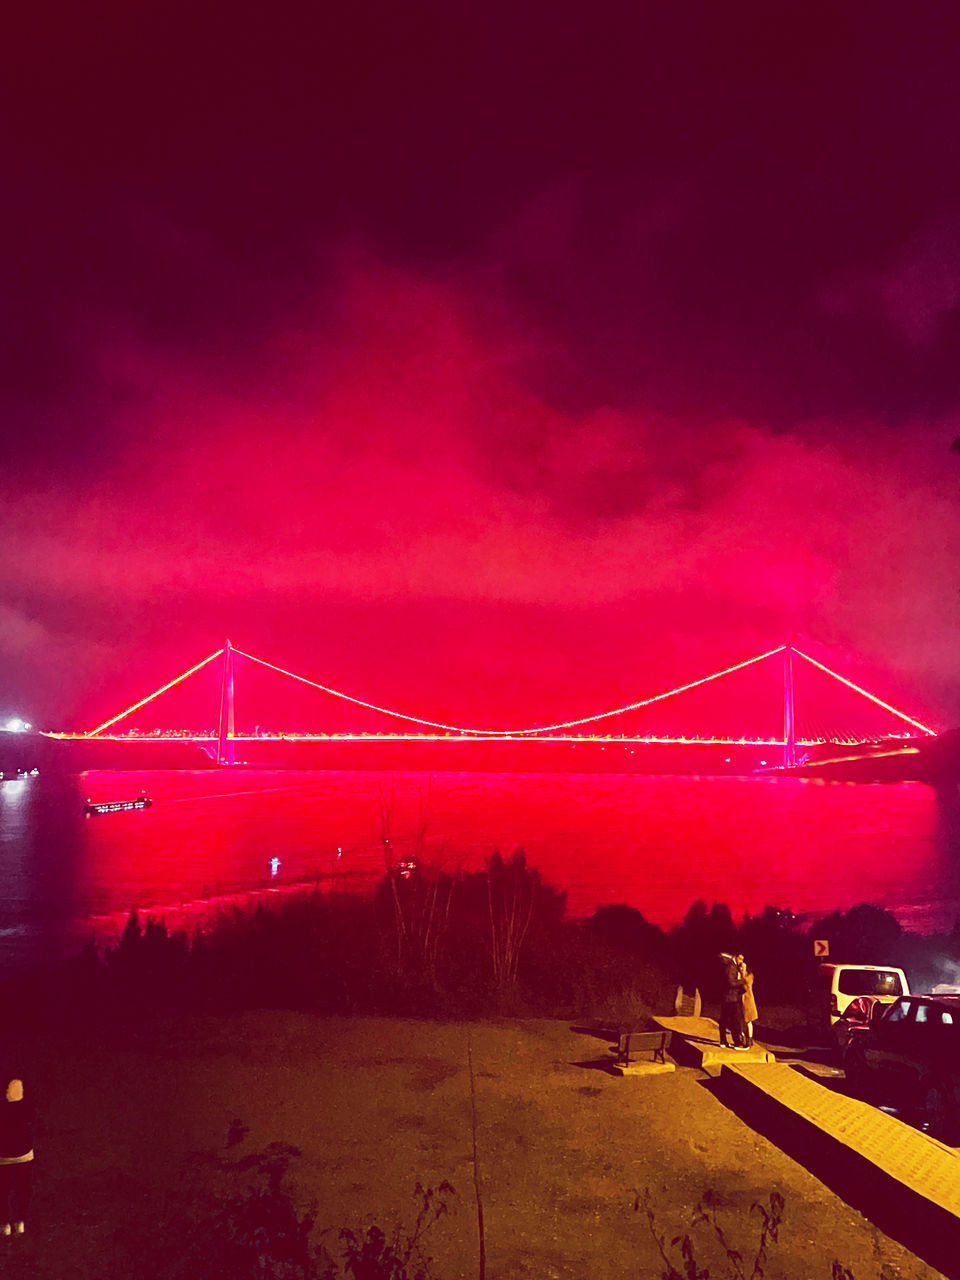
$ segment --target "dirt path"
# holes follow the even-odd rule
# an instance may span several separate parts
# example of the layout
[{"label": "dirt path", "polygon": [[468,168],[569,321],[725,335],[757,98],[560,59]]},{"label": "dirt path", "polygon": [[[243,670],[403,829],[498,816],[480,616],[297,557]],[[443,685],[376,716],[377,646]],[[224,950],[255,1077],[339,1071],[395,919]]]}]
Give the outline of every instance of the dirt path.
[{"label": "dirt path", "polygon": [[[305,1195],[319,1202],[318,1222],[334,1228],[413,1219],[413,1184],[452,1183],[458,1193],[450,1214],[435,1226],[427,1244],[440,1280],[478,1276],[469,1044],[475,1085],[476,1132],[489,1280],[634,1279],[664,1271],[646,1216],[633,1210],[635,1195],[648,1187],[659,1225],[668,1240],[686,1229],[694,1206],[706,1195],[724,1232],[752,1266],[760,1222],[750,1206],[777,1190],[787,1202],[779,1245],[773,1246],[764,1275],[829,1280],[837,1258],[860,1280],[937,1274],[879,1231],[723,1106],[694,1068],[659,1077],[617,1079],[595,1065],[607,1055],[605,1043],[559,1022],[429,1023],[383,1019],[319,1019],[297,1014],[265,1013],[224,1018],[187,1018],[106,1040],[40,1037],[18,1047],[23,1070],[35,1089],[42,1117],[31,1233],[6,1261],[12,1272],[80,1280],[95,1276],[117,1225],[150,1219],[163,1189],[174,1185],[190,1152],[221,1147],[235,1117],[249,1127],[246,1148],[284,1139],[302,1150],[295,1176]],[[733,1273],[706,1227],[695,1230],[699,1263],[710,1266],[713,1280]]]}]

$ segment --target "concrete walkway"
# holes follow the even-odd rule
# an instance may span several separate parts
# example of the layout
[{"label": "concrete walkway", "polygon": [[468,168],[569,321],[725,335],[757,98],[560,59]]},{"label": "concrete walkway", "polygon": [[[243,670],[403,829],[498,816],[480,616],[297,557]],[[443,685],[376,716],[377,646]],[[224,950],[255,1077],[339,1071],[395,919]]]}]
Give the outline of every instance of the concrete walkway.
[{"label": "concrete walkway", "polygon": [[720,1047],[718,1023],[707,1017],[656,1017],[655,1022],[671,1034],[670,1054],[676,1061],[699,1067],[718,1080],[718,1094],[755,1129],[765,1134],[855,1208],[947,1276],[960,1280],[960,1152],[865,1102],[830,1088],[805,1069],[777,1061],[773,1053],[757,1044],[745,1052]]},{"label": "concrete walkway", "polygon": [[949,1277],[960,1277],[960,1152],[867,1103],[830,1089],[796,1068],[782,1064],[758,1065],[740,1061],[722,1067],[718,1093],[749,1123],[769,1137],[855,1207]]},{"label": "concrete walkway", "polygon": [[704,1016],[657,1016],[653,1020],[661,1027],[671,1033],[670,1053],[675,1060],[685,1065],[695,1065],[716,1074],[722,1066],[728,1063],[770,1063],[775,1062],[774,1055],[758,1044],[753,1044],[748,1050],[738,1050],[722,1047],[719,1042],[719,1026],[715,1020]]}]

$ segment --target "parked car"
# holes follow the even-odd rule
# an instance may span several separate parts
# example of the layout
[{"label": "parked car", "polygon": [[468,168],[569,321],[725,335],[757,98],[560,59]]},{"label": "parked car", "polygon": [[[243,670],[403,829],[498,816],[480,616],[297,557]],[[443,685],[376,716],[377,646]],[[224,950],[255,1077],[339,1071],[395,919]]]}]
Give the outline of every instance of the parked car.
[{"label": "parked car", "polygon": [[897,967],[860,964],[821,963],[817,967],[811,987],[809,1007],[810,1021],[813,1026],[833,1026],[852,1001],[859,996],[871,996],[881,1002],[891,1003],[899,997],[909,993],[909,985],[904,971]]},{"label": "parked car", "polygon": [[948,1143],[960,1145],[960,995],[915,995],[904,995],[888,1007],[876,1002],[868,1028],[850,1037],[844,1061],[848,1081],[855,1090],[869,1100],[919,1108],[925,1113],[928,1132]]},{"label": "parked car", "polygon": [[852,999],[834,1025],[833,1030],[841,1060],[844,1061],[854,1040],[869,1028],[873,1010],[879,1000],[878,996],[862,995]]}]

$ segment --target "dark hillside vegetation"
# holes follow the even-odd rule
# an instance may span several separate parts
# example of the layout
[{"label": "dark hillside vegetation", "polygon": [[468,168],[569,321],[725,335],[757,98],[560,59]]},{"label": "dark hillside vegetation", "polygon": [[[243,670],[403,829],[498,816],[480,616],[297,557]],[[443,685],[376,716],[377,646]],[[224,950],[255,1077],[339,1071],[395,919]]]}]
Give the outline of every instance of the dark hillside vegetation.
[{"label": "dark hillside vegetation", "polygon": [[814,965],[812,939],[827,939],[831,959],[903,965],[915,991],[960,980],[960,929],[936,938],[907,933],[889,912],[867,903],[829,915],[802,930],[790,911],[772,906],[736,922],[725,903],[694,902],[678,925],[668,932],[649,922],[638,909],[622,904],[602,905],[585,921],[567,918],[564,892],[546,883],[518,849],[509,859],[493,853],[483,871],[453,875],[406,862],[387,872],[371,896],[315,890],[247,910],[234,909],[197,933],[170,932],[163,920],[131,915],[118,941],[104,950],[89,942],[77,958],[58,969],[9,979],[0,988],[2,1011],[12,1024],[140,1018],[156,1013],[274,1008],[326,1014],[394,1014],[435,1017],[517,1015],[629,1022],[672,1010],[677,987],[698,988],[708,1003],[719,998],[720,951],[743,951],[755,973],[759,1007],[804,1004]]}]

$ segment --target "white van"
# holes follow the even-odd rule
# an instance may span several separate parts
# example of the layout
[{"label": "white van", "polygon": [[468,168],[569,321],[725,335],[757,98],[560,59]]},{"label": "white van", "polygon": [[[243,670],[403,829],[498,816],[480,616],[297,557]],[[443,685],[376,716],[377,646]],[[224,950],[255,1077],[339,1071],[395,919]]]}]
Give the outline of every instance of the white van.
[{"label": "white van", "polygon": [[891,1003],[901,995],[911,994],[904,970],[895,967],[860,964],[821,963],[817,967],[811,989],[811,1022],[816,1025],[835,1024],[853,999],[863,995],[875,997],[877,1003]]}]

